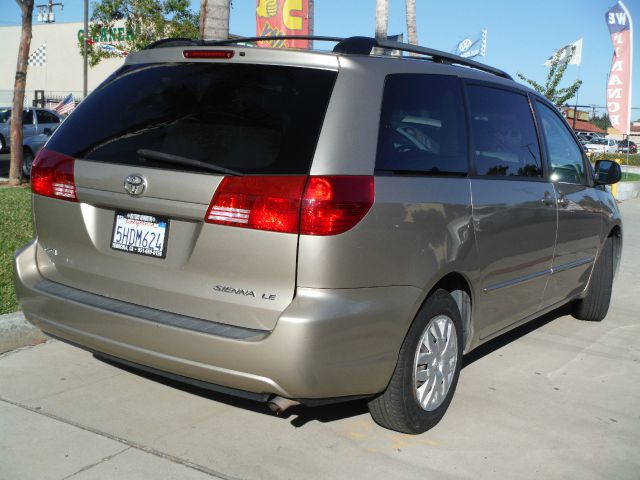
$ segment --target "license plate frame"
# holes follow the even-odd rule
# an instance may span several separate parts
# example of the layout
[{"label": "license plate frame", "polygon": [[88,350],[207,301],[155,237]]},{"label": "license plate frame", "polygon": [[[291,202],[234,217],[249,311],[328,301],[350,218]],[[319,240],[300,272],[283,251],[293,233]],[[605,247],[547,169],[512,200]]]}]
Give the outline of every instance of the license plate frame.
[{"label": "license plate frame", "polygon": [[[110,244],[111,249],[117,251],[125,253],[130,253],[147,257],[165,259],[167,253],[168,239],[170,223],[169,218],[148,214],[121,210],[117,210],[114,214],[114,218]],[[123,230],[118,231],[118,226],[134,228],[134,240],[131,244],[129,240],[131,233],[127,232],[127,241],[124,243],[122,237],[124,234]],[[120,232],[120,241],[116,242],[116,234]],[[162,237],[162,244],[158,247],[160,237]],[[149,248],[149,245],[155,245],[156,248]],[[141,230],[140,236],[136,233]],[[147,246],[143,245],[148,242]]]}]

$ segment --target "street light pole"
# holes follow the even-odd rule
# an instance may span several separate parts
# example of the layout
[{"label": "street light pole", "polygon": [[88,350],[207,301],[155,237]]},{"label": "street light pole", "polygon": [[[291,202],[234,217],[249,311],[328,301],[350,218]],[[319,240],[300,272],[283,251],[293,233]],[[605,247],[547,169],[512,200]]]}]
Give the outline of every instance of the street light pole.
[{"label": "street light pole", "polygon": [[83,68],[83,97],[87,97],[88,60],[88,34],[89,36],[88,27],[88,0],[84,0],[84,24],[83,47],[83,59],[84,63]]}]

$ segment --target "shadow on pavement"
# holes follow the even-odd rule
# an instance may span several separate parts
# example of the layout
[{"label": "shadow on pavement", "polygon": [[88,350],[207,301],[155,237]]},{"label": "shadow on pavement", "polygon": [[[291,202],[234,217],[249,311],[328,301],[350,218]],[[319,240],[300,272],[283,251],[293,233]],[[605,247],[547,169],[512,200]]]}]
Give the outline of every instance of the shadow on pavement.
[{"label": "shadow on pavement", "polygon": [[[279,416],[273,413],[265,403],[224,394],[202,388],[177,381],[127,365],[122,364],[94,353],[95,358],[103,362],[144,378],[178,389],[185,392],[238,408],[290,420],[290,424],[297,428],[302,427],[312,421],[327,423],[368,413],[367,399],[360,399],[314,407],[298,406],[292,407]],[[482,345],[466,355],[463,360],[463,368],[473,363],[528,334],[561,317],[570,314],[570,306],[564,306],[528,323],[502,335]]]}]

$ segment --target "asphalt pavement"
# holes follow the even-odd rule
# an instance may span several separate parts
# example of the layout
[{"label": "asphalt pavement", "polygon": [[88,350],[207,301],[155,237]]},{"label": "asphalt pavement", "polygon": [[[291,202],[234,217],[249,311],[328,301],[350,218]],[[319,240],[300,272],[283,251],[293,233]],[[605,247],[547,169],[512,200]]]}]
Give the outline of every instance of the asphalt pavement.
[{"label": "asphalt pavement", "polygon": [[625,227],[623,258],[609,314],[603,323],[580,322],[566,315],[566,309],[554,312],[484,346],[467,356],[453,403],[440,425],[423,435],[409,436],[382,429],[371,420],[362,401],[325,407],[292,409],[284,418],[273,415],[264,405],[195,389],[106,363],[83,351],[55,340],[0,355],[0,479],[207,479],[325,479],[329,478],[404,479],[640,479],[640,322],[640,199],[621,204]]}]

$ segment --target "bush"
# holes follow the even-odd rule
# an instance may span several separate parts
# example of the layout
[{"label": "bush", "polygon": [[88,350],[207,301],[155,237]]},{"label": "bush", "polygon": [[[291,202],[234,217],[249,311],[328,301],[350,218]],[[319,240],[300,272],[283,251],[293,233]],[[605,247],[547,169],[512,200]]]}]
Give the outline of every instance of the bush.
[{"label": "bush", "polygon": [[621,164],[623,165],[640,166],[640,154],[629,154],[627,157],[627,153],[594,153],[589,157],[591,162],[594,163],[599,160],[620,160]]}]

